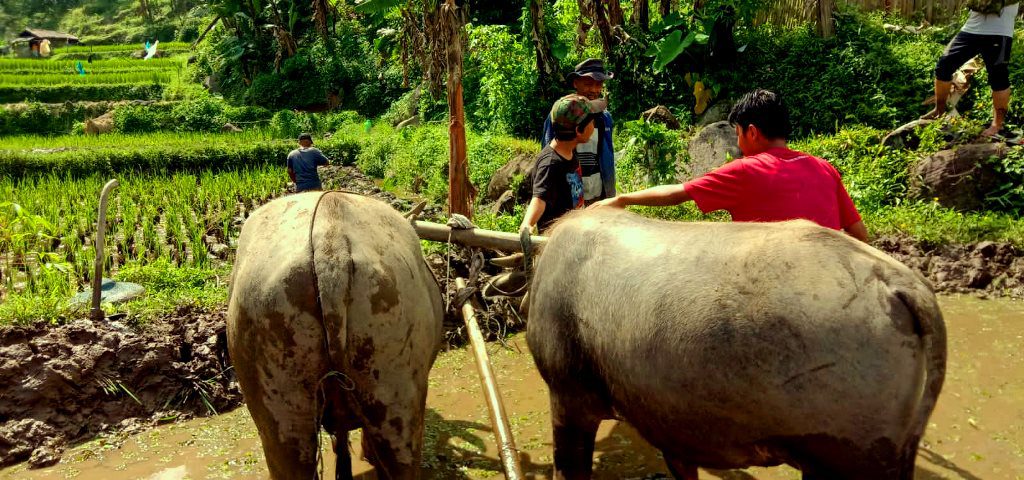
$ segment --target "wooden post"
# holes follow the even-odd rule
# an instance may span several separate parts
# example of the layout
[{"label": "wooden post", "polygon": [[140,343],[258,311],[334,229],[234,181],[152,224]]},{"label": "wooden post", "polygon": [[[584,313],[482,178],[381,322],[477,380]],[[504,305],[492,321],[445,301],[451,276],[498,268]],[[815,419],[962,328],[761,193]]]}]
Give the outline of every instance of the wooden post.
[{"label": "wooden post", "polygon": [[934,0],[927,0],[926,7],[926,18],[929,24],[934,24]]},{"label": "wooden post", "polygon": [[[475,310],[468,300],[462,307],[462,312],[469,336],[472,349],[485,395],[500,458],[508,480],[518,480],[524,478],[521,469],[513,436],[497,384],[494,378],[492,366],[486,351],[486,345],[475,316]],[[460,277],[455,280],[457,289],[464,289],[467,285],[464,279]]]},{"label": "wooden post", "polygon": [[104,313],[100,305],[102,284],[102,278],[105,255],[104,251],[105,247],[106,217],[107,207],[109,196],[113,189],[120,185],[117,179],[111,179],[103,188],[101,192],[99,205],[95,246],[96,257],[94,263],[94,271],[92,281],[92,301],[90,313],[90,318],[95,321],[102,321],[105,317]]},{"label": "wooden post", "polygon": [[818,0],[818,33],[824,38],[830,38],[835,34],[834,15],[834,0]]}]

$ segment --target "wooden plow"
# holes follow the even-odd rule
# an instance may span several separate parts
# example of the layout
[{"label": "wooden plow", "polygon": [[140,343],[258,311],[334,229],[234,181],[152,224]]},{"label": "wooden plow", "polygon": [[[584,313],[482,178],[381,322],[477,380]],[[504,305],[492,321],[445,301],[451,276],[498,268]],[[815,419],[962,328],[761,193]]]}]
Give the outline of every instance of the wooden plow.
[{"label": "wooden plow", "polygon": [[[524,478],[520,464],[518,453],[505,409],[486,348],[485,341],[477,321],[475,309],[467,298],[461,305],[461,311],[466,327],[489,413],[501,463],[508,480],[519,480]],[[519,252],[528,269],[530,259],[535,249],[543,245],[547,239],[543,237],[530,235],[525,231],[518,235],[511,233],[474,228],[467,220],[460,226],[458,221],[448,223],[454,226],[415,220],[426,204],[422,202],[407,215],[419,237],[424,240],[458,244],[469,247],[482,248],[503,252]],[[467,289],[467,281],[462,278],[455,278],[456,288],[460,291]]]}]

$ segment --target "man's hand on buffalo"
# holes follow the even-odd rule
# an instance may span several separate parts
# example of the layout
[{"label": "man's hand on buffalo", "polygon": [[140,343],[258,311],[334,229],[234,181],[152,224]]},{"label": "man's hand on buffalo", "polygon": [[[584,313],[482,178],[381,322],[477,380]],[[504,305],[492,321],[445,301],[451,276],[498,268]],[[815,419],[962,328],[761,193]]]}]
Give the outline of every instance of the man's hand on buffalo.
[{"label": "man's hand on buffalo", "polygon": [[586,208],[591,209],[603,207],[624,208],[627,206],[621,201],[621,197],[613,197],[606,199],[602,200],[593,203]]}]

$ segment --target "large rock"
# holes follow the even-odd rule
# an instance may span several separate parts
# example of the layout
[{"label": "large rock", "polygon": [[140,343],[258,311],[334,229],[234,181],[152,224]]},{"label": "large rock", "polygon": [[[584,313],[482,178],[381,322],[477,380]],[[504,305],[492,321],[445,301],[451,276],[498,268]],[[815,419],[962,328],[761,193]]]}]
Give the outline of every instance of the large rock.
[{"label": "large rock", "polygon": [[985,196],[1000,185],[1001,179],[990,160],[1004,157],[1011,148],[1002,143],[986,143],[965,145],[953,149],[940,151],[919,161],[914,168],[911,176],[910,193],[912,197],[923,200],[937,200],[941,205],[963,211],[983,209]]},{"label": "large rock", "polygon": [[516,156],[504,166],[497,170],[490,180],[486,190],[484,200],[488,202],[497,201],[505,191],[510,190],[514,182],[518,177],[523,179],[515,193],[516,202],[524,203],[530,199],[532,187],[532,177],[535,161],[534,155],[522,153]]},{"label": "large rock", "polygon": [[668,108],[662,105],[657,106],[645,111],[641,115],[641,119],[648,123],[660,123],[666,125],[666,127],[672,130],[679,130],[681,127],[679,120],[671,112]]},{"label": "large rock", "polygon": [[919,130],[931,124],[935,120],[918,119],[905,124],[889,133],[882,141],[883,146],[889,148],[897,148],[916,149],[920,144]]},{"label": "large rock", "polygon": [[703,127],[711,124],[728,120],[728,116],[732,109],[732,103],[725,100],[717,102],[706,110],[699,120],[697,126]]},{"label": "large rock", "polygon": [[724,121],[714,123],[702,129],[690,140],[688,150],[690,163],[679,166],[679,180],[684,181],[701,176],[733,159],[741,157],[742,153],[738,146],[738,138],[734,128],[729,122]]},{"label": "large rock", "polygon": [[99,117],[91,119],[87,119],[85,122],[84,129],[85,134],[90,135],[95,135],[112,132],[114,128],[113,110]]}]

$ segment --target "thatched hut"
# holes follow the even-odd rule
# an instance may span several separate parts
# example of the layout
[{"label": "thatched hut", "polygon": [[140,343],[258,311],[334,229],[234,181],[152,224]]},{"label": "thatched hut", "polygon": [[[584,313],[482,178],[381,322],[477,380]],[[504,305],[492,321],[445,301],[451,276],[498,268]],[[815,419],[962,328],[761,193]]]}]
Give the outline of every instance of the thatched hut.
[{"label": "thatched hut", "polygon": [[79,39],[73,35],[65,33],[48,30],[27,28],[20,33],[18,37],[11,42],[11,46],[17,56],[24,57],[40,56],[41,51],[45,51],[47,47],[52,48],[62,47],[72,45],[76,45],[80,43]]}]

